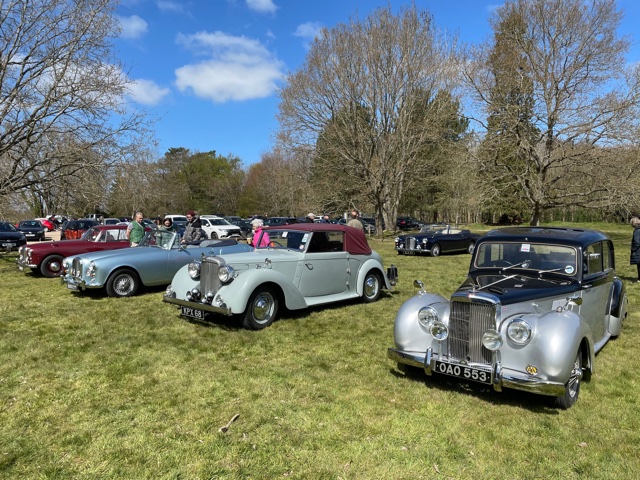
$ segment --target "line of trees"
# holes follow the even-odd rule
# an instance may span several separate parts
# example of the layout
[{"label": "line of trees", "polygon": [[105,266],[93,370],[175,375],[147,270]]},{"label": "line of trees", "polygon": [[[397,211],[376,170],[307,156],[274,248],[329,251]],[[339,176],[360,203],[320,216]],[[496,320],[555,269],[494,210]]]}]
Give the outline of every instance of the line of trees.
[{"label": "line of trees", "polygon": [[[458,223],[516,221],[623,219],[640,208],[640,194],[634,184],[639,165],[640,64],[630,65],[624,61],[631,40],[617,34],[622,16],[614,0],[509,0],[495,10],[489,20],[494,35],[483,44],[467,46],[438,29],[430,13],[411,4],[394,13],[390,7],[378,9],[362,20],[358,16],[324,31],[311,45],[304,64],[288,76],[279,93],[279,128],[273,149],[248,168],[235,156],[173,148],[157,160],[149,156],[148,121],[143,116],[126,116],[117,100],[127,88],[116,61],[104,63],[111,51],[107,38],[114,33],[112,0],[61,1],[17,0],[1,10],[3,28],[14,33],[0,38],[1,86],[7,100],[0,103],[0,214],[26,204],[34,214],[57,211],[78,215],[98,209],[115,214],[128,214],[141,209],[151,215],[195,209],[204,213],[290,215],[328,212],[335,215],[356,208],[375,216],[378,225],[394,225],[397,214],[408,214],[430,221],[445,220]],[[31,26],[25,13],[10,6],[19,5],[44,11]],[[106,121],[115,113],[121,122]]]}]

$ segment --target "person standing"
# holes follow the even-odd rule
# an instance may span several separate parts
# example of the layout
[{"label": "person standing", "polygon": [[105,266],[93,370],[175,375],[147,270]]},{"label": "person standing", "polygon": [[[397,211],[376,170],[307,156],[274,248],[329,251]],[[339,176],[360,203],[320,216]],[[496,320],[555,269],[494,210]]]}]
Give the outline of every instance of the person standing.
[{"label": "person standing", "polygon": [[320,222],[321,223],[331,223],[329,215],[325,213],[325,215],[324,213]]},{"label": "person standing", "polygon": [[640,282],[640,218],[636,217],[632,217],[630,221],[631,225],[634,229],[631,245],[630,264],[637,266],[637,282]]},{"label": "person standing", "polygon": [[171,218],[167,217],[162,220],[162,222],[158,227],[159,230],[170,231],[175,233],[176,229]]},{"label": "person standing", "polygon": [[189,210],[186,215],[188,222],[182,237],[181,243],[185,245],[198,245],[203,239],[203,233],[200,221],[193,210]]},{"label": "person standing", "polygon": [[134,220],[127,226],[126,236],[130,243],[130,247],[137,247],[141,241],[145,234],[145,228],[143,222],[144,215],[140,212],[136,212]]},{"label": "person standing", "polygon": [[264,224],[261,219],[255,219],[251,222],[252,228],[252,235],[248,239],[247,243],[255,248],[264,248],[269,246],[270,242],[269,236],[267,232],[262,233]]},{"label": "person standing", "polygon": [[362,222],[359,218],[359,212],[355,209],[353,209],[351,213],[351,219],[347,222],[347,226],[354,227],[352,228],[357,228],[364,231],[364,227]]}]

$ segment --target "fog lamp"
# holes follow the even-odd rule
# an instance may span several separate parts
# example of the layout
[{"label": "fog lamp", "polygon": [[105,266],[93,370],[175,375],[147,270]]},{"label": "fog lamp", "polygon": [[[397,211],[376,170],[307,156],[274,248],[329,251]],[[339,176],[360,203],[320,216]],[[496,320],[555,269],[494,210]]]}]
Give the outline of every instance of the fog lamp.
[{"label": "fog lamp", "polygon": [[435,321],[431,327],[430,333],[434,338],[440,342],[445,341],[448,336],[448,331],[447,327],[444,323],[439,321]]},{"label": "fog lamp", "polygon": [[499,349],[503,344],[503,340],[501,334],[497,331],[493,329],[488,329],[483,335],[482,339],[482,343],[487,349],[491,351],[495,351]]}]

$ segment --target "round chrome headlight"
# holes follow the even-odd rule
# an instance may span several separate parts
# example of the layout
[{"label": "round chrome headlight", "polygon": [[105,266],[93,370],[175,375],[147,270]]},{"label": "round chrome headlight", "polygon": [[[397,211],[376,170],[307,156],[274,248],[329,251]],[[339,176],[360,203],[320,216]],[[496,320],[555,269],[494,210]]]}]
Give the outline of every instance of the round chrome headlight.
[{"label": "round chrome headlight", "polygon": [[524,345],[530,341],[532,334],[532,330],[529,324],[521,319],[518,319],[513,321],[508,325],[507,330],[508,337],[516,343]]},{"label": "round chrome headlight", "polygon": [[502,336],[498,331],[493,329],[488,329],[483,335],[482,339],[482,343],[488,350],[493,351],[498,350],[502,346],[503,342]]},{"label": "round chrome headlight", "polygon": [[188,272],[189,276],[193,279],[198,279],[200,275],[200,271],[201,263],[198,261],[193,261],[188,264]]},{"label": "round chrome headlight", "polygon": [[418,320],[421,326],[429,331],[435,322],[439,320],[437,311],[431,306],[427,306],[420,309],[418,313]]},{"label": "round chrome headlight", "polygon": [[223,283],[226,283],[232,280],[234,274],[234,270],[231,266],[225,265],[224,265],[219,268],[218,272],[218,276],[219,280]]},{"label": "round chrome headlight", "polygon": [[437,321],[431,326],[430,334],[437,340],[441,342],[445,340],[448,336],[448,330],[446,325],[443,322]]}]

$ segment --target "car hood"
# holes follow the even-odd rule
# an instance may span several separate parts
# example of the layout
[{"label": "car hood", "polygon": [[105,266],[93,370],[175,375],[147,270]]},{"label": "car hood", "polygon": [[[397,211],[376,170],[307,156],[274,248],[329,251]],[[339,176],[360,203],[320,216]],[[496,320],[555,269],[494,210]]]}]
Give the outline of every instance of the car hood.
[{"label": "car hood", "polygon": [[85,240],[73,240],[55,241],[43,243],[35,243],[28,246],[33,252],[39,251],[43,251],[52,249],[65,248],[65,249],[70,248],[82,247],[88,244],[89,242]]},{"label": "car hood", "polygon": [[514,278],[508,278],[512,275],[500,275],[496,273],[483,273],[469,276],[456,293],[470,292],[474,286],[478,290],[477,286],[481,286],[480,291],[493,294],[500,300],[501,304],[506,305],[548,297],[567,295],[580,289],[580,284],[575,280],[547,274],[540,278],[536,274],[518,273]]},{"label": "car hood", "polygon": [[24,236],[22,232],[0,232],[0,240],[20,240],[24,238]]}]

